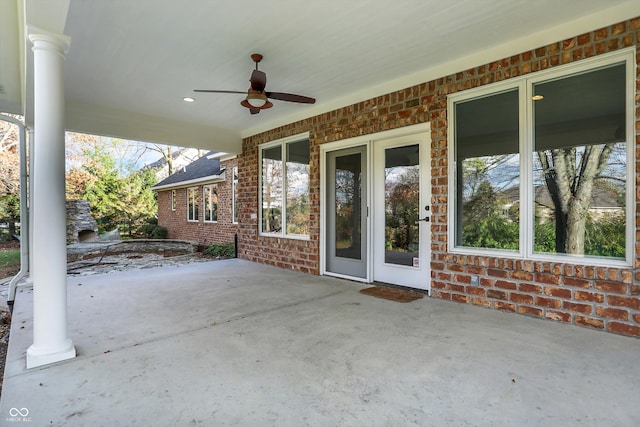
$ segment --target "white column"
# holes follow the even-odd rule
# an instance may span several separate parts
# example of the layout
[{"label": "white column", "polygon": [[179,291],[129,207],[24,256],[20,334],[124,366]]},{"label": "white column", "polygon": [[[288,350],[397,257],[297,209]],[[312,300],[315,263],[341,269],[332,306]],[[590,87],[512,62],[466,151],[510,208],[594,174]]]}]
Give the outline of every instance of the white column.
[{"label": "white column", "polygon": [[39,32],[28,35],[33,44],[34,60],[34,126],[35,138],[33,155],[33,185],[32,189],[33,235],[33,323],[34,342],[27,351],[27,369],[75,357],[75,349],[68,335],[67,314],[65,172],[64,107],[63,63],[70,41],[69,36]]},{"label": "white column", "polygon": [[[29,240],[29,278],[24,282],[30,285],[33,284],[33,228],[34,220],[32,207],[33,205],[33,194],[31,190],[28,193],[29,228],[29,234],[28,232]],[[34,186],[33,173],[34,168],[33,159],[35,136],[34,130],[31,128],[29,129],[28,162],[28,188],[32,190]]]}]

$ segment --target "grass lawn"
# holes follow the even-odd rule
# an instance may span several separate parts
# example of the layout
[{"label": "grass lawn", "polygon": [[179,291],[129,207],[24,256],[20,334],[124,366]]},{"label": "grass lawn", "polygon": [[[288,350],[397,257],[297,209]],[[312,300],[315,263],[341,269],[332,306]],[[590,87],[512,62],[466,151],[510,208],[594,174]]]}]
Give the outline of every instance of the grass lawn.
[{"label": "grass lawn", "polygon": [[11,249],[9,250],[0,249],[0,279],[14,275],[19,269],[20,265],[20,250]]},{"label": "grass lawn", "polygon": [[7,250],[5,251],[0,251],[0,268],[3,268],[14,265],[20,265],[20,250]]}]

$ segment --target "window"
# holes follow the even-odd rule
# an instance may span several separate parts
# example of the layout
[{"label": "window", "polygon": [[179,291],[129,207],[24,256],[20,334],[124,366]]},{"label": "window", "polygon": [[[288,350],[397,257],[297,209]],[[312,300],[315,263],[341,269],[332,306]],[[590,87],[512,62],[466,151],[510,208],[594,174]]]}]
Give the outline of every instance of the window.
[{"label": "window", "polygon": [[187,189],[187,195],[188,221],[199,221],[199,187],[191,187]]},{"label": "window", "polygon": [[310,210],[309,195],[309,140],[296,137],[268,144],[262,147],[260,152],[261,164],[261,232],[270,234],[303,237],[309,236],[309,214]]},{"label": "window", "polygon": [[238,194],[239,190],[238,183],[238,168],[233,166],[232,171],[232,195],[233,223],[238,223]]},{"label": "window", "polygon": [[174,211],[176,210],[176,190],[172,190],[171,193],[171,210]]},{"label": "window", "polygon": [[[518,205],[520,184],[519,151],[518,89],[456,103],[456,159],[457,171],[456,205],[455,209],[458,230],[456,242],[457,246],[512,250],[519,250],[519,224]],[[490,110],[493,114],[484,114]]]},{"label": "window", "polygon": [[452,200],[450,238],[455,250],[512,253],[530,257],[596,257],[607,263],[630,262],[633,243],[631,210],[633,197],[633,147],[630,128],[632,108],[628,75],[633,75],[630,57],[625,54],[610,55],[608,60],[593,60],[478,90],[453,95],[448,103],[453,116],[450,126],[452,175],[450,181]]},{"label": "window", "polygon": [[217,215],[218,205],[218,201],[217,184],[212,184],[203,186],[204,208],[204,222],[214,222],[218,220]]}]

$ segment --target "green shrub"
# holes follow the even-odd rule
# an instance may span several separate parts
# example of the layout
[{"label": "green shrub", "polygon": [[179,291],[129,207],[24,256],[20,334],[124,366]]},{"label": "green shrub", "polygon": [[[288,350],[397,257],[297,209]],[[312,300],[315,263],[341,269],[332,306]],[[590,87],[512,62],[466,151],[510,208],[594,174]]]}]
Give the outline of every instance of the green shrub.
[{"label": "green shrub", "polygon": [[168,229],[162,226],[155,226],[151,234],[152,238],[157,239],[166,239],[168,236]]},{"label": "green shrub", "polygon": [[151,238],[155,229],[158,227],[157,225],[148,223],[143,225],[139,228],[139,232],[147,238]]},{"label": "green shrub", "polygon": [[225,257],[235,257],[235,247],[234,243],[226,243],[224,244],[213,244],[205,248],[203,251],[205,255]]}]

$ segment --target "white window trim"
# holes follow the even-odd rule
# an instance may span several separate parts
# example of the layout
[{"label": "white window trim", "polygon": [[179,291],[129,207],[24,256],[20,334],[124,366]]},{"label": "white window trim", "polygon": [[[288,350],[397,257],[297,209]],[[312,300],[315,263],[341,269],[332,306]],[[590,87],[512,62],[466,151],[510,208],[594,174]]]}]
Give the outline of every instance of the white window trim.
[{"label": "white window trim", "polygon": [[176,190],[174,189],[175,190],[171,190],[171,211],[176,211],[177,206],[176,201]]},{"label": "white window trim", "polygon": [[[200,188],[201,187],[186,187],[185,189],[187,197],[186,196],[187,218],[187,222],[193,223],[197,223],[200,222],[199,207],[199,201],[198,204],[197,209],[197,213],[198,219],[190,219],[191,210],[189,205],[190,205],[191,196],[189,190],[194,189],[199,192]],[[196,197],[195,195],[196,202],[199,197],[196,195]]]},{"label": "white window trim", "polygon": [[[447,112],[451,119],[448,123],[448,233],[448,251],[453,253],[510,258],[517,258],[538,261],[570,263],[617,267],[632,267],[635,256],[636,179],[635,156],[635,109],[636,79],[635,47],[633,47],[518,77],[510,80],[460,92],[448,96]],[[627,92],[626,96],[627,182],[632,184],[626,193],[626,219],[627,223],[626,238],[626,260],[620,260],[583,256],[556,254],[537,254],[533,252],[533,217],[531,210],[533,194],[530,187],[533,177],[532,163],[533,127],[527,129],[527,125],[533,122],[533,112],[528,101],[531,97],[533,84],[553,78],[561,78],[572,74],[594,70],[598,68],[624,62],[626,66],[626,78]],[[518,251],[512,251],[455,246],[456,220],[456,178],[455,147],[455,124],[453,118],[455,103],[496,94],[514,88],[519,88],[519,146],[521,183],[520,188],[520,200],[525,200],[520,205],[520,243]]]},{"label": "white window trim", "polygon": [[[208,223],[216,223],[218,222],[217,215],[217,208],[216,211],[216,219],[214,220],[208,220],[206,219],[207,213],[207,206],[206,199],[208,195],[209,191],[206,191],[211,188],[215,185],[216,187],[216,195],[217,193],[217,183],[212,183],[210,184],[203,185],[202,190],[203,196],[202,194],[203,200],[203,222]],[[218,205],[218,203],[215,204]]]},{"label": "white window trim", "polygon": [[[286,234],[286,188],[287,183],[285,170],[286,166],[286,148],[288,144],[302,141],[310,138],[310,132],[303,133],[265,143],[258,146],[258,165],[259,169],[258,176],[258,191],[259,195],[258,206],[258,232],[259,236],[268,237],[274,237],[306,241],[310,240],[310,235]],[[282,179],[283,187],[282,226],[281,232],[262,232],[262,221],[263,217],[262,212],[262,153],[265,148],[271,148],[276,146],[281,146],[281,156],[283,164],[283,175]]]},{"label": "white window trim", "polygon": [[[238,220],[239,212],[237,212],[236,207],[237,200],[236,193],[238,185],[239,185],[238,166],[234,166],[231,171],[232,191],[232,224],[238,224]],[[234,177],[238,176],[237,181]]]}]

